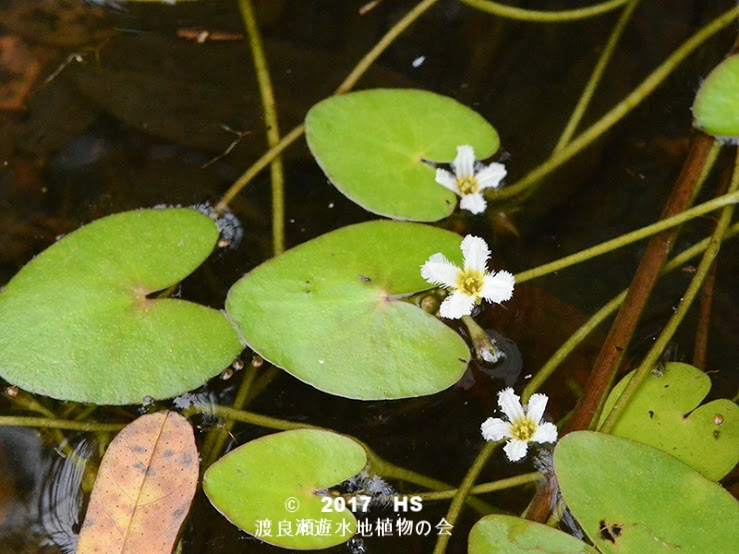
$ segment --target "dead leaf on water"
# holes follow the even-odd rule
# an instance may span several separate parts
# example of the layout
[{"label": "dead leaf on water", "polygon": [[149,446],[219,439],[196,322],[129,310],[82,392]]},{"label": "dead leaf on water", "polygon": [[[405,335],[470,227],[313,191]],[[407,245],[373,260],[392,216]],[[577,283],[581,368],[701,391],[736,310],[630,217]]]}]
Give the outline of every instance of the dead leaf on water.
[{"label": "dead leaf on water", "polygon": [[181,525],[188,512],[198,482],[199,462],[192,429],[185,418],[174,412],[159,412],[140,417],[121,431],[111,444],[102,461],[79,538],[76,554],[86,554],[94,552],[168,554],[172,551]]}]

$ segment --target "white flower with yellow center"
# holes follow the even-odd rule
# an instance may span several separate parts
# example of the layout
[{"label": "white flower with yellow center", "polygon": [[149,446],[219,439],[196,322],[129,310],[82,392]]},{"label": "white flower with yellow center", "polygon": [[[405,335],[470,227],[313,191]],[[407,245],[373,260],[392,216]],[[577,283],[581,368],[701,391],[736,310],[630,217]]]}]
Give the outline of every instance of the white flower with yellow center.
[{"label": "white flower with yellow center", "polygon": [[457,156],[451,164],[454,173],[438,168],[436,174],[436,182],[451,190],[460,197],[460,208],[467,210],[475,214],[483,213],[487,206],[482,191],[488,188],[498,188],[507,172],[503,164],[494,162],[487,166],[476,161],[473,146],[465,145],[457,147]]},{"label": "white flower with yellow center", "polygon": [[471,314],[473,307],[483,299],[498,303],[511,299],[514,286],[514,276],[506,271],[488,273],[486,265],[490,255],[490,251],[485,241],[478,237],[467,235],[461,243],[464,269],[460,269],[440,253],[433,254],[421,268],[421,276],[431,284],[444,287],[453,290],[440,305],[439,312],[443,318],[455,319]]},{"label": "white flower with yellow center", "polygon": [[499,441],[505,439],[509,439],[504,448],[506,454],[510,461],[517,461],[526,456],[529,442],[548,443],[557,441],[557,428],[553,423],[541,422],[548,400],[546,395],[538,393],[531,396],[526,407],[522,406],[519,396],[515,394],[512,388],[507,388],[499,392],[498,397],[499,406],[508,419],[508,421],[498,418],[488,418],[481,426],[481,431],[484,438],[489,441]]}]

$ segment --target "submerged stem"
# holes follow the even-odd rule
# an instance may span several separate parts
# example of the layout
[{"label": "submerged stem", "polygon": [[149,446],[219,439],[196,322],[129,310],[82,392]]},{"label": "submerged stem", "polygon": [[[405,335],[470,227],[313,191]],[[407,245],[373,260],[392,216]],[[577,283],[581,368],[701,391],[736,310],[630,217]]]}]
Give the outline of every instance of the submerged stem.
[{"label": "submerged stem", "polygon": [[739,6],[735,6],[705,26],[687,40],[679,47],[638,86],[606,114],[580,134],[565,147],[551,156],[545,161],[511,186],[496,190],[487,196],[489,200],[495,201],[531,195],[531,191],[527,190],[553,171],[591,144],[624,117],[652,93],[684,59],[715,34],[734,22],[739,14]]},{"label": "submerged stem", "polygon": [[[268,66],[263,47],[258,25],[254,13],[251,0],[239,0],[239,6],[247,33],[252,54],[258,86],[263,106],[267,139],[269,147],[275,147],[280,141],[279,126],[275,99]],[[272,196],[272,225],[273,253],[275,257],[284,251],[284,172],[281,158],[278,156],[270,163]]]},{"label": "submerged stem", "polygon": [[[423,0],[396,23],[360,61],[336,90],[335,95],[348,92],[381,54],[389,47],[396,38],[439,0]],[[292,129],[283,139],[264,154],[233,183],[216,206],[215,210],[217,214],[221,213],[241,190],[263,169],[284,150],[304,134],[306,127],[302,124]]]},{"label": "submerged stem", "polygon": [[[630,400],[640,385],[651,371],[684,318],[701,288],[702,284],[719,252],[721,244],[728,229],[736,206],[730,205],[723,209],[711,239],[700,263],[674,314],[670,318],[652,347],[629,381],[624,390],[616,401],[600,429],[604,433],[610,432]],[[731,192],[739,190],[739,151],[738,151],[731,182],[729,189]]]},{"label": "submerged stem", "polygon": [[489,0],[461,0],[461,2],[481,11],[502,17],[523,21],[534,22],[564,23],[592,17],[610,12],[626,4],[629,0],[609,0],[595,5],[577,9],[552,11],[531,10],[505,5]]},{"label": "submerged stem", "polygon": [[639,2],[639,0],[629,0],[610,36],[589,79],[573,112],[559,140],[554,149],[554,152],[558,152],[567,145],[580,122],[590,102],[604,72],[615,51],[617,45],[630,18]]},{"label": "submerged stem", "polygon": [[674,216],[663,219],[655,223],[594,246],[552,262],[515,274],[516,283],[520,283],[549,274],[593,258],[680,225],[690,220],[715,210],[739,202],[739,191],[734,191],[689,209],[685,210]]}]

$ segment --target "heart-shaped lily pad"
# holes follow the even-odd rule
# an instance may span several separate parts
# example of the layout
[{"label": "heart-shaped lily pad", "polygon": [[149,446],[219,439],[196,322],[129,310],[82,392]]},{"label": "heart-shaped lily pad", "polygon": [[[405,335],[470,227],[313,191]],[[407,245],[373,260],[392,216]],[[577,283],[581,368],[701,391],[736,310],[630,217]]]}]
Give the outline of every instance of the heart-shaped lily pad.
[{"label": "heart-shaped lily pad", "polygon": [[499,146],[499,137],[494,128],[479,114],[450,98],[422,90],[398,89],[374,89],[331,97],[315,105],[306,116],[306,139],[315,158],[332,183],[345,195],[368,211],[396,219],[423,221],[436,221],[448,216],[455,210],[456,200],[454,193],[435,182],[435,169],[423,161],[450,162],[455,158],[457,146],[472,145],[479,160],[495,154]]},{"label": "heart-shaped lily pad", "polygon": [[147,295],[175,284],[193,271],[210,253],[218,237],[216,225],[206,216],[192,209],[134,210],[106,217],[80,228],[54,244],[27,264],[0,293],[0,376],[28,391],[67,400],[105,404],[139,403],[146,397],[167,398],[197,387],[229,365],[242,348],[235,331],[221,311],[178,299],[149,299]]},{"label": "heart-shaped lily pad", "polygon": [[341,396],[360,399],[393,399],[431,394],[449,387],[462,376],[470,356],[469,350],[460,336],[434,317],[412,304],[401,301],[400,297],[428,289],[430,285],[420,276],[420,267],[433,253],[441,252],[460,265],[460,237],[451,232],[419,224],[387,221],[374,221],[344,227],[294,248],[254,269],[231,288],[226,303],[227,311],[240,329],[247,344],[266,359],[320,390]]},{"label": "heart-shaped lily pad", "polygon": [[[739,406],[727,399],[718,399],[697,408],[711,388],[710,378],[702,371],[688,364],[674,362],[665,364],[661,377],[650,373],[622,412],[610,433],[644,443],[669,453],[713,480],[722,479],[739,461]],[[604,419],[632,376],[633,372],[624,377],[614,388],[605,403],[601,423]]]},{"label": "heart-shaped lily pad", "polygon": [[677,459],[657,449],[619,437],[587,431],[569,433],[559,441],[554,454],[554,467],[565,502],[598,550],[605,553],[667,553],[696,554],[736,552],[739,544],[739,503],[724,489]]},{"label": "heart-shaped lily pad", "polygon": [[268,543],[286,548],[309,549],[322,549],[346,542],[356,532],[356,518],[346,508],[339,510],[330,496],[319,495],[318,491],[335,485],[359,473],[367,463],[366,453],[363,447],[347,437],[326,431],[302,429],[278,433],[254,440],[230,452],[211,466],[203,477],[203,489],[211,502],[227,519],[248,533]]},{"label": "heart-shaped lily pad", "polygon": [[563,532],[543,524],[511,516],[501,515],[490,515],[479,520],[473,527],[468,538],[468,554],[521,554],[526,553],[533,554],[537,553],[546,554],[597,554],[597,551],[587,544]]},{"label": "heart-shaped lily pad", "polygon": [[723,138],[739,138],[739,55],[733,55],[721,62],[706,78],[696,96],[693,107],[694,126],[710,134]]}]

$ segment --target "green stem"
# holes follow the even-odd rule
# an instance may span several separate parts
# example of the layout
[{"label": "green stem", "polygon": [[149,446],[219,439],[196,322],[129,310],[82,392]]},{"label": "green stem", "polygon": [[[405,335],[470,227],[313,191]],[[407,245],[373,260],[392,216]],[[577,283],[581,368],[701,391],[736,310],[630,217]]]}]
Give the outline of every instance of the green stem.
[{"label": "green stem", "polygon": [[502,17],[531,22],[552,22],[559,23],[579,20],[607,13],[625,5],[629,0],[611,0],[584,8],[570,10],[550,11],[529,10],[505,5],[489,0],[460,0],[461,2],[481,11]]},{"label": "green stem", "polygon": [[369,68],[379,57],[400,35],[436,3],[439,0],[422,0],[411,10],[397,22],[359,62],[336,90],[334,94],[337,95],[347,92],[353,88],[359,80]]},{"label": "green stem", "polygon": [[[203,456],[202,468],[207,468],[214,463],[224,448],[227,440],[231,436],[231,432],[235,422],[230,418],[223,427],[218,426],[211,429],[206,437],[201,452],[205,453]],[[250,391],[257,372],[257,369],[249,365],[245,372],[233,403],[233,408],[238,409],[243,408]]]},{"label": "green stem", "polygon": [[[616,311],[623,302],[628,291],[624,290],[595,313],[574,333],[560,347],[545,363],[529,382],[522,393],[522,403],[527,403],[530,396],[539,390],[543,384],[560,365],[588,335]],[[695,244],[681,253],[665,264],[662,274],[671,272],[681,267],[691,259],[705,251],[711,241],[710,237]],[[728,228],[725,238],[739,234],[739,222]]]},{"label": "green stem", "polygon": [[[454,525],[459,517],[462,508],[474,484],[487,461],[494,452],[499,443],[495,442],[486,442],[468,471],[456,492],[446,514],[445,518],[449,524]],[[438,535],[433,554],[443,554],[449,539],[449,535]]]},{"label": "green stem", "polygon": [[[695,273],[675,312],[670,318],[652,347],[629,381],[624,390],[616,401],[600,429],[604,433],[610,432],[637,389],[652,370],[687,313],[698,293],[713,263],[717,256],[733,216],[735,206],[731,205],[724,208],[720,216],[714,232]],[[739,151],[738,151],[731,183],[729,190],[733,192],[739,190]]]},{"label": "green stem", "polygon": [[[539,481],[543,475],[539,472],[535,472],[482,484],[472,487],[469,492],[470,495],[478,495],[520,486]],[[453,489],[442,491],[415,493],[415,496],[419,496],[425,501],[429,501],[444,500],[452,498],[456,495],[459,489]]]},{"label": "green stem", "polygon": [[[239,0],[239,6],[249,40],[259,89],[264,112],[266,133],[269,147],[275,147],[280,141],[279,125],[273,88],[258,26],[250,0]],[[285,250],[284,237],[284,173],[281,157],[276,157],[271,163],[272,213],[272,225],[273,253],[275,257]]]},{"label": "green stem", "polygon": [[697,217],[739,201],[739,191],[733,191],[691,208],[671,217],[660,220],[655,223],[625,234],[611,240],[607,241],[552,262],[521,272],[515,276],[517,284],[555,272],[575,264],[585,261],[643,239],[683,223]]},{"label": "green stem", "polygon": [[477,358],[489,363],[497,363],[505,354],[481,327],[477,323],[470,315],[463,315],[462,320],[468,331]]},{"label": "green stem", "polygon": [[38,417],[13,416],[0,416],[0,426],[8,426],[29,427],[70,430],[74,431],[93,432],[113,432],[118,431],[123,428],[126,424],[103,423],[63,420]]},{"label": "green stem", "polygon": [[[370,66],[399,35],[422,15],[426,11],[434,5],[438,0],[424,0],[418,4],[392,27],[386,34],[360,61],[334,93],[339,94],[349,91],[367,70]],[[293,129],[268,151],[264,154],[233,183],[216,206],[214,211],[218,214],[222,213],[228,205],[253,178],[284,150],[304,134],[306,127],[302,124]]]},{"label": "green stem", "polygon": [[629,20],[634,10],[638,4],[639,0],[630,0],[621,14],[618,21],[611,34],[608,41],[572,114],[559,140],[554,149],[555,153],[563,149],[570,140],[581,120],[587,108],[608,64],[612,57],[618,43]]},{"label": "green stem", "polygon": [[720,16],[694,34],[679,47],[635,89],[606,114],[563,148],[511,186],[499,189],[488,195],[488,199],[496,202],[506,199],[527,196],[526,190],[573,157],[596,140],[625,116],[654,91],[682,61],[702,44],[725,27],[734,23],[739,13],[738,5]]}]

